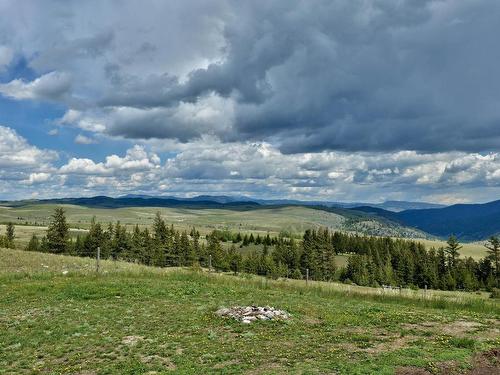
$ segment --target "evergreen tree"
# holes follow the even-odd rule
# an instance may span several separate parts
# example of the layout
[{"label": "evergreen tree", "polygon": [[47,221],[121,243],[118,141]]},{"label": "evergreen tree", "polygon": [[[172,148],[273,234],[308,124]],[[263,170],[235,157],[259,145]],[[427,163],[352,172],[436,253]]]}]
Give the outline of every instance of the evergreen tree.
[{"label": "evergreen tree", "polygon": [[38,238],[35,234],[33,234],[26,248],[27,251],[40,251],[40,244]]},{"label": "evergreen tree", "polygon": [[495,279],[496,287],[499,288],[500,286],[500,240],[495,236],[491,236],[488,242],[485,246],[488,250],[488,257],[494,265],[495,273]]},{"label": "evergreen tree", "polygon": [[242,245],[242,247],[244,247],[248,246],[250,242],[249,239],[248,235],[246,233],[243,238]]},{"label": "evergreen tree", "polygon": [[450,266],[452,270],[456,265],[456,261],[459,256],[459,251],[462,247],[459,243],[457,239],[454,235],[452,235],[448,238],[447,243],[447,245],[445,249],[446,253],[448,254]]},{"label": "evergreen tree", "polygon": [[89,231],[83,242],[83,252],[81,256],[95,257],[97,253],[97,247],[100,247],[103,241],[103,231],[100,223],[96,223],[95,215],[91,220]]},{"label": "evergreen tree", "polygon": [[[75,243],[74,242],[72,252],[74,255],[81,256],[85,256],[84,244],[84,240],[82,240],[82,236],[78,235],[77,235]],[[85,236],[85,240],[87,237],[88,236]]]},{"label": "evergreen tree", "polygon": [[57,207],[52,215],[52,219],[48,227],[47,236],[47,243],[48,251],[53,253],[57,253],[59,254],[68,252],[69,231],[69,227],[66,221],[65,212],[63,208]]},{"label": "evergreen tree", "polygon": [[224,255],[220,241],[214,233],[207,236],[207,250],[206,248],[207,256],[212,256],[212,265],[215,269],[220,270],[227,270],[229,267],[226,257]]},{"label": "evergreen tree", "polygon": [[169,232],[165,222],[162,218],[160,212],[157,212],[153,223],[153,232],[155,241],[162,245],[166,245],[169,234],[168,232]]},{"label": "evergreen tree", "polygon": [[15,230],[15,228],[12,222],[9,222],[6,227],[6,232],[5,237],[6,241],[6,247],[9,248],[14,248]]},{"label": "evergreen tree", "polygon": [[130,254],[130,249],[131,243],[127,232],[125,227],[121,225],[119,220],[114,227],[113,236],[111,243],[111,258],[116,260],[120,258],[124,254]]},{"label": "evergreen tree", "polygon": [[242,264],[242,258],[241,254],[237,252],[235,245],[233,244],[230,248],[227,254],[228,261],[230,270],[236,275],[240,272]]}]

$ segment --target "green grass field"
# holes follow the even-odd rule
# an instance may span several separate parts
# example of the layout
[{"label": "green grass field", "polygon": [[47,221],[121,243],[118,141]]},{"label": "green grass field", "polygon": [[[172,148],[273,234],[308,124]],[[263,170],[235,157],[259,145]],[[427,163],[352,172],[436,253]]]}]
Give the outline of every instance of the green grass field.
[{"label": "green grass field", "polygon": [[[498,353],[490,350],[500,347],[500,306],[484,294],[443,292],[430,292],[425,298],[421,291],[403,291],[399,294],[385,294],[377,289],[326,283],[309,283],[287,280],[270,281],[257,277],[239,277],[178,269],[160,269],[113,261],[102,261],[102,273],[97,277],[92,259],[0,249],[0,374],[213,374],[404,374],[449,373],[469,370],[472,366],[486,374],[498,373],[493,363]],[[275,306],[292,314],[291,320],[280,322],[258,322],[246,325],[214,315],[218,307],[251,304]]]}]

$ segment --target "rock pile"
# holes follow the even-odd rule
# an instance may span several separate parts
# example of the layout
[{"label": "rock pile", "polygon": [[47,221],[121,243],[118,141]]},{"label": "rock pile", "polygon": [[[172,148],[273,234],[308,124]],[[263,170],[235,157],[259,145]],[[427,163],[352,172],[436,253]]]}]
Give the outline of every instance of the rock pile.
[{"label": "rock pile", "polygon": [[217,311],[216,314],[223,317],[229,317],[237,320],[245,324],[248,324],[254,321],[259,320],[285,320],[290,318],[290,315],[285,311],[276,309],[272,307],[267,306],[263,307],[255,306],[248,306],[246,307],[237,306],[229,308],[222,308]]}]

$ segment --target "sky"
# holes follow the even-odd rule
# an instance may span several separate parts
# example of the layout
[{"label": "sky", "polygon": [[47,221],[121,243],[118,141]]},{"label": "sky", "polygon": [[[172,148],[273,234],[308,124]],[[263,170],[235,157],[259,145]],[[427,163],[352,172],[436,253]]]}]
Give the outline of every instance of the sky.
[{"label": "sky", "polygon": [[406,200],[442,203],[481,202],[500,199],[500,1],[490,0],[255,0],[246,2],[225,0],[141,1],[123,0],[0,0],[0,200],[134,194],[189,196],[205,194],[334,201],[380,202],[387,200]]}]

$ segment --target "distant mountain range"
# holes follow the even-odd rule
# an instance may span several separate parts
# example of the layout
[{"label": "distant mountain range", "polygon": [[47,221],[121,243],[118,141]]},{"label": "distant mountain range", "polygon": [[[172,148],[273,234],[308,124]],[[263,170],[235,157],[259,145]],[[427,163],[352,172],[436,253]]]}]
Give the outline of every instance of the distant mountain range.
[{"label": "distant mountain range", "polygon": [[126,207],[162,207],[213,208],[241,210],[254,210],[252,209],[292,206],[303,206],[331,212],[341,215],[347,219],[357,221],[371,219],[385,226],[396,226],[400,228],[412,228],[432,236],[444,238],[454,233],[459,239],[466,241],[483,240],[492,235],[500,234],[500,200],[482,204],[461,204],[446,206],[422,202],[390,201],[378,204],[289,200],[285,199],[255,199],[247,197],[215,196],[204,195],[188,198],[165,196],[158,197],[145,195],[128,195],[117,198],[102,196],[86,198],[70,198],[0,202],[3,206],[19,207],[31,204],[69,204],[93,207],[113,208]]},{"label": "distant mountain range", "polygon": [[492,235],[496,235],[500,233],[500,200],[482,204],[458,204],[442,208],[426,209],[413,209],[397,212],[393,212],[375,207],[365,206],[353,208],[355,210],[370,213],[379,217],[384,217],[389,220],[398,222],[403,225],[419,229],[427,233],[440,237],[446,237],[453,233],[460,239],[468,241],[481,240],[485,239]]},{"label": "distant mountain range", "polygon": [[156,196],[132,194],[128,194],[119,198],[164,199],[185,202],[214,202],[224,204],[239,202],[250,202],[257,203],[261,205],[289,205],[312,206],[338,207],[341,208],[351,208],[363,206],[367,206],[381,208],[385,210],[397,212],[412,209],[421,209],[440,208],[445,207],[444,205],[422,202],[400,201],[388,201],[381,203],[344,202],[326,201],[310,201],[283,199],[261,199],[242,196],[219,196],[203,195],[187,198],[183,198],[172,196]]}]

